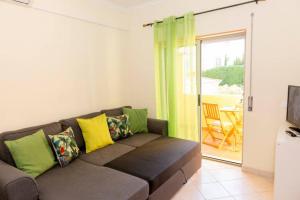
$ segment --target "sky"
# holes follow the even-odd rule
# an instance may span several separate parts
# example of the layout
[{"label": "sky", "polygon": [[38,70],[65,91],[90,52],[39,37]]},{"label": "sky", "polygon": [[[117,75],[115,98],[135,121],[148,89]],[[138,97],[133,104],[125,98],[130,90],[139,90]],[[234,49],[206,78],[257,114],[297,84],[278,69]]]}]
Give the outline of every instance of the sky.
[{"label": "sky", "polygon": [[201,65],[202,71],[213,68],[217,66],[224,65],[225,55],[226,57],[226,54],[229,59],[228,65],[229,64],[233,64],[234,61],[237,57],[242,58],[244,57],[245,47],[245,38],[237,38],[222,40],[211,40],[203,41],[201,51],[202,49],[202,54]]}]

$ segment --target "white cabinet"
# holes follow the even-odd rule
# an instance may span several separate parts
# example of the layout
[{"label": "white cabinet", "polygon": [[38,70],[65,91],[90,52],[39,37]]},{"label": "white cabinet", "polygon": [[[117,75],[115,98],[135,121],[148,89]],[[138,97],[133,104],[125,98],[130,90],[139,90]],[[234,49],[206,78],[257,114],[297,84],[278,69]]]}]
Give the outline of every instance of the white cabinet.
[{"label": "white cabinet", "polygon": [[285,133],[286,128],[280,128],[277,138],[276,149],[275,172],[275,200],[300,200],[300,137],[292,137]]}]

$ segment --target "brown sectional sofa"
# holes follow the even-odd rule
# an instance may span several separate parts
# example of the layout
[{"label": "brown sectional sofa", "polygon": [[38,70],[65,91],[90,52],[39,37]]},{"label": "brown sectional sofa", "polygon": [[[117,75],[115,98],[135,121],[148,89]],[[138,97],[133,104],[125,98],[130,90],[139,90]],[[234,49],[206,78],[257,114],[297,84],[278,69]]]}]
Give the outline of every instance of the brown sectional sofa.
[{"label": "brown sectional sofa", "polygon": [[147,199],[160,200],[166,200],[171,198],[188,180],[201,166],[201,159],[200,144],[189,141],[167,137],[167,121],[154,119],[148,119],[148,125],[149,133],[140,133],[88,154],[83,153],[79,158],[64,168],[57,166],[48,171],[35,179],[33,179],[15,167],[14,161],[4,143],[5,140],[13,140],[33,133],[42,128],[46,135],[51,134],[56,134],[71,126],[74,131],[76,141],[80,149],[84,152],[84,140],[79,126],[75,118],[90,118],[105,113],[109,116],[114,116],[122,114],[122,108],[117,108],[93,113],[86,115],[63,120],[53,123],[0,134],[0,199],[3,200],[118,200],[143,200]]}]

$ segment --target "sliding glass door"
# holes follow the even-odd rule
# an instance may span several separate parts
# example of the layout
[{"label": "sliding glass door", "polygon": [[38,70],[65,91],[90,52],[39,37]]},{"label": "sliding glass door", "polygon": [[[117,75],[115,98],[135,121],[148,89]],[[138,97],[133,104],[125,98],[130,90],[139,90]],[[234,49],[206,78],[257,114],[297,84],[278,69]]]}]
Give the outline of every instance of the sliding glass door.
[{"label": "sliding glass door", "polygon": [[218,36],[207,36],[199,39],[197,51],[198,59],[198,66],[200,66],[198,71],[200,88],[199,104],[200,110],[200,119],[202,150],[202,155],[209,157],[238,163],[242,163],[243,131],[244,83],[245,61],[245,35],[243,32]]}]

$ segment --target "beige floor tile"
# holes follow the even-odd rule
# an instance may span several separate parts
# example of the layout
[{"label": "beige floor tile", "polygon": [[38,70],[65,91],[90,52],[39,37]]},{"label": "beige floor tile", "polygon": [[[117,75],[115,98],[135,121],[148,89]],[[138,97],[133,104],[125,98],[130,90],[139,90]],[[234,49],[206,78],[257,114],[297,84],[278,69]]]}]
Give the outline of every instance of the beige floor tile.
[{"label": "beige floor tile", "polygon": [[250,194],[255,192],[249,183],[242,179],[238,179],[236,180],[226,181],[222,181],[221,183],[226,190],[232,195],[239,195],[246,194]]},{"label": "beige floor tile", "polygon": [[273,180],[267,178],[256,176],[251,176],[253,177],[248,177],[245,180],[255,192],[268,192],[273,191]]},{"label": "beige floor tile", "polygon": [[217,181],[208,170],[204,169],[199,170],[195,175],[194,173],[194,176],[189,180],[191,181],[198,185],[204,183],[210,183],[217,182]]},{"label": "beige floor tile", "polygon": [[172,199],[173,200],[205,200],[204,198],[198,189],[194,186],[190,184],[186,184],[180,189]]},{"label": "beige floor tile", "polygon": [[229,197],[230,195],[223,187],[220,183],[205,183],[198,186],[198,187],[201,193],[204,197],[204,198],[208,200],[213,199],[220,198]]},{"label": "beige floor tile", "polygon": [[250,193],[252,194],[248,194],[238,195],[234,196],[234,199],[237,200],[261,200],[261,196],[257,193]]},{"label": "beige floor tile", "polygon": [[245,178],[254,176],[248,173],[242,172],[241,168],[237,167],[238,168],[230,168],[213,170],[209,170],[213,177],[219,181],[225,181],[239,179]]},{"label": "beige floor tile", "polygon": [[258,194],[260,195],[260,199],[263,200],[274,200],[274,195],[272,191],[270,192],[265,192]]},{"label": "beige floor tile", "polygon": [[248,173],[242,172],[240,167],[230,165],[209,160],[203,160],[203,164],[201,169],[190,179],[174,197],[172,200],[273,200],[273,180],[262,177]]},{"label": "beige floor tile", "polygon": [[274,192],[265,192],[261,193],[254,193],[250,194],[238,195],[234,196],[234,199],[237,200],[274,200],[273,193]]}]

